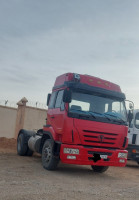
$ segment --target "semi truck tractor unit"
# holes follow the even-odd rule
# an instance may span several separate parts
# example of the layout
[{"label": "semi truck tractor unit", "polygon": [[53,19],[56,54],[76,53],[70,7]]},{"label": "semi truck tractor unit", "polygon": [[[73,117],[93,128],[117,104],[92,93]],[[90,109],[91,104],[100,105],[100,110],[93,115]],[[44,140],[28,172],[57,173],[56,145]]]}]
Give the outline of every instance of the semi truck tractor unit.
[{"label": "semi truck tractor unit", "polygon": [[50,170],[55,170],[59,162],[70,164],[90,165],[95,172],[103,172],[107,170],[109,166],[116,166],[123,167],[126,165],[127,157],[127,150],[126,150],[128,143],[127,135],[128,131],[127,118],[127,114],[125,106],[125,96],[118,85],[89,75],[81,75],[73,73],[67,73],[57,77],[51,94],[48,94],[47,103],[48,107],[46,124],[43,128],[38,130],[37,132],[20,129],[17,140],[17,151],[20,156],[31,156],[35,152],[40,153],[42,158],[42,164],[45,169]]},{"label": "semi truck tractor unit", "polygon": [[133,109],[133,118],[130,124],[129,125],[129,129],[128,134],[129,142],[127,150],[128,150],[128,159],[133,160],[137,162],[139,165],[139,109],[135,109],[134,111]]}]

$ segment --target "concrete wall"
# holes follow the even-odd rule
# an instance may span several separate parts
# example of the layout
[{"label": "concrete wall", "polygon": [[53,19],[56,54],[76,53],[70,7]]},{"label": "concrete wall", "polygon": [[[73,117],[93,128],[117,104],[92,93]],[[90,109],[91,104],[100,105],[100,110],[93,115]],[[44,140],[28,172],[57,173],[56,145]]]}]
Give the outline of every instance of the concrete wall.
[{"label": "concrete wall", "polygon": [[8,107],[2,106],[0,106],[0,137],[13,138],[14,138],[15,134],[15,127],[16,123],[17,109],[15,108]]},{"label": "concrete wall", "polygon": [[37,130],[42,128],[44,124],[45,125],[46,123],[46,118],[47,114],[46,110],[41,109],[37,108],[30,107],[26,107],[25,110],[25,116],[23,129],[24,128],[28,130]]},{"label": "concrete wall", "polygon": [[18,105],[18,109],[4,106],[0,106],[0,137],[13,138],[17,138],[17,136],[19,132],[20,129],[35,130],[37,130],[44,127],[42,126],[46,124],[47,111],[46,109],[42,109],[31,107],[26,106],[27,100],[26,98],[22,98],[17,104]]}]

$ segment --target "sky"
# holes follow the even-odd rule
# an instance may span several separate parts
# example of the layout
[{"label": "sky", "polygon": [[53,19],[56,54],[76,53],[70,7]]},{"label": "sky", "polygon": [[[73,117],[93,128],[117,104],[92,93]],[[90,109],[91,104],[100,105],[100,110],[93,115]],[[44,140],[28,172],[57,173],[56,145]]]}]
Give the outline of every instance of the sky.
[{"label": "sky", "polygon": [[139,0],[49,0],[0,0],[0,100],[6,100],[18,102],[22,97],[26,97],[30,101],[46,103],[47,95],[51,90],[57,76],[67,72],[71,72],[83,74],[87,74],[101,78],[118,84],[126,95],[127,99],[131,100],[135,103],[135,107],[139,109],[139,20]]}]

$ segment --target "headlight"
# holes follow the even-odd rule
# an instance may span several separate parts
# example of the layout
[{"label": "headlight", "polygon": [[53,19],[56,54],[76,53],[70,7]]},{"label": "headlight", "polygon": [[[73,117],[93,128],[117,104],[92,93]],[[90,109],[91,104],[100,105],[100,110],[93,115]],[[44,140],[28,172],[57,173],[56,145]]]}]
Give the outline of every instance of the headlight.
[{"label": "headlight", "polygon": [[118,158],[127,158],[127,153],[118,153]]},{"label": "headlight", "polygon": [[64,149],[64,153],[67,154],[77,154],[78,156],[79,152],[79,149],[65,148]]}]

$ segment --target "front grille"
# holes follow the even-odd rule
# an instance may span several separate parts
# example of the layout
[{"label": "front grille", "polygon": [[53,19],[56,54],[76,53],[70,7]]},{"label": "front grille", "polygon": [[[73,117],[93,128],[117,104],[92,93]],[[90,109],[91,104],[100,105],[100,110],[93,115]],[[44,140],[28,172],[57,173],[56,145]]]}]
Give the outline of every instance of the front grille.
[{"label": "front grille", "polygon": [[[93,138],[98,138],[98,136],[96,136],[84,135],[84,137]],[[105,137],[105,139],[112,140],[116,140],[116,138]]]},{"label": "front grille", "polygon": [[[121,148],[115,147],[109,147],[101,146],[101,149],[106,149],[106,148],[110,150],[116,150]],[[98,148],[98,146],[92,145],[94,146],[89,145],[85,145],[82,147],[87,148],[91,148],[89,149],[93,148],[91,149],[95,148]]]},{"label": "front grille", "polygon": [[[88,142],[99,143],[101,142],[89,140],[85,140],[83,141]],[[116,143],[108,142],[102,142],[100,143],[107,144],[114,144]]]},{"label": "front grille", "polygon": [[85,132],[98,134],[104,134],[111,135],[115,135],[115,136],[119,134],[114,133],[110,133],[102,132],[94,131],[86,130],[82,130]]},{"label": "front grille", "polygon": [[83,134],[84,132],[83,136],[84,144],[87,145],[96,146],[94,145],[99,146],[101,145],[102,146],[106,145],[104,146],[112,146],[116,144],[118,134],[114,133],[101,132],[88,130],[83,130]]}]

